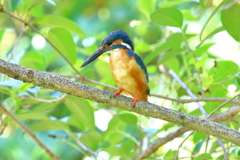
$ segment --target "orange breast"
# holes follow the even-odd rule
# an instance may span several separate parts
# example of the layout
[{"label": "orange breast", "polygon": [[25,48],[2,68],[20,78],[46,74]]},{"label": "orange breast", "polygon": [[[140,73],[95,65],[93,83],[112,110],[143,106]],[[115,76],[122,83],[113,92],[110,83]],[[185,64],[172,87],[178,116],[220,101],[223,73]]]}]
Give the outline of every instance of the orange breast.
[{"label": "orange breast", "polygon": [[111,53],[110,58],[110,65],[113,76],[119,89],[122,90],[124,94],[128,94],[135,98],[136,97],[139,92],[140,94],[139,100],[146,101],[148,100],[148,92],[149,88],[144,72],[137,63],[134,57],[134,56],[129,57],[125,49],[121,49]]}]

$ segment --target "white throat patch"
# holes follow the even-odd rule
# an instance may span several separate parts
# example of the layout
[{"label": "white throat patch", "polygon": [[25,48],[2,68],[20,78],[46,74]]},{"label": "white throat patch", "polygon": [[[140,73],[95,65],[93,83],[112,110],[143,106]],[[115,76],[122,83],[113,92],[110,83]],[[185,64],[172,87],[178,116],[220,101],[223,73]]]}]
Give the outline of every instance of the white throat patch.
[{"label": "white throat patch", "polygon": [[125,46],[129,49],[132,50],[131,46],[126,43],[122,42],[121,45]]}]

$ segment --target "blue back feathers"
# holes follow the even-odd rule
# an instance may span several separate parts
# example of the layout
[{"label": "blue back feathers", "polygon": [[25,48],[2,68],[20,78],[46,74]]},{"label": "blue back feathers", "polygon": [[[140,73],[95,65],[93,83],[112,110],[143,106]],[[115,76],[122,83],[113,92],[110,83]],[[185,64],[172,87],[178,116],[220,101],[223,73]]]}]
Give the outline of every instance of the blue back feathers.
[{"label": "blue back feathers", "polygon": [[131,50],[128,50],[127,52],[129,57],[135,56],[133,57],[135,58],[137,63],[144,72],[146,77],[147,82],[149,82],[148,74],[147,71],[146,67],[143,62],[141,58],[135,53]]},{"label": "blue back feathers", "polygon": [[132,41],[128,34],[126,34],[128,33],[122,30],[116,30],[112,32],[102,41],[101,46],[102,46],[110,42],[113,42],[118,39],[122,39],[124,43],[125,43],[131,46],[132,50],[134,50],[134,46]]}]

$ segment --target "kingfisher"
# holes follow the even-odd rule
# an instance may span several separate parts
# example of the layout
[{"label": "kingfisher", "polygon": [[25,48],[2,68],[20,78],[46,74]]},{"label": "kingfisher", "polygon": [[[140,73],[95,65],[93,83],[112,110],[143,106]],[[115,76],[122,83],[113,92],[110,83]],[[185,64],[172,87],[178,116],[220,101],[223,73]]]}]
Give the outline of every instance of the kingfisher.
[{"label": "kingfisher", "polygon": [[148,74],[147,69],[141,58],[134,52],[134,45],[132,41],[126,31],[120,30],[115,30],[105,37],[97,51],[94,52],[81,66],[81,68],[85,66],[93,61],[97,58],[104,53],[110,53],[110,65],[111,71],[117,86],[118,86],[118,91],[114,93],[114,97],[122,93],[126,95],[130,95],[134,98],[132,102],[132,107],[135,107],[137,101],[139,100],[148,102],[148,94],[150,97],[150,90],[148,82],[149,82]]}]

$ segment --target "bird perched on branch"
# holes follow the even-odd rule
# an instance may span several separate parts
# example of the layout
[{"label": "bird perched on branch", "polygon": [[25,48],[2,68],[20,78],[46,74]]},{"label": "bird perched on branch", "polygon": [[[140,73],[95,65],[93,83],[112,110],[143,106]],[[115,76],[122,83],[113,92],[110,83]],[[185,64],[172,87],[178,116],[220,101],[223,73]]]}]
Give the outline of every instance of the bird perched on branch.
[{"label": "bird perched on branch", "polygon": [[131,39],[128,34],[124,31],[120,30],[117,30],[112,32],[107,36],[105,38],[102,42],[100,48],[87,59],[81,66],[81,68],[85,66],[90,63],[104,53],[110,53],[110,65],[112,74],[119,89],[119,91],[113,94],[115,96],[121,93],[128,95],[130,95],[134,98],[132,106],[135,107],[137,100],[148,101],[148,95],[150,95],[150,91],[148,83],[149,82],[147,70],[142,60],[134,51],[134,45]]}]

